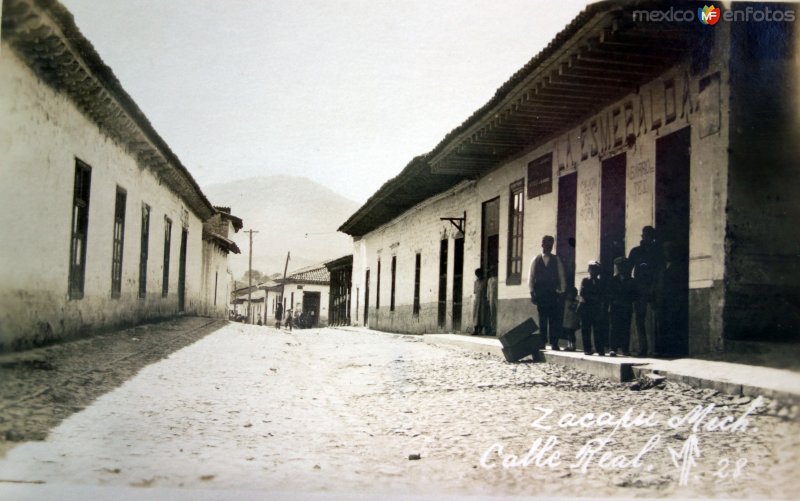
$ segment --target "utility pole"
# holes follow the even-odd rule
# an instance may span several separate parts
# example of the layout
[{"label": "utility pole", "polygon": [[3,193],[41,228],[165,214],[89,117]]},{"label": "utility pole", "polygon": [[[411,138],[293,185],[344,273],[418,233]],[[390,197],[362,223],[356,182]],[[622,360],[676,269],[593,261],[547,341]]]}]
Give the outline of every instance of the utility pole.
[{"label": "utility pole", "polygon": [[[287,256],[285,264],[284,272],[281,290],[281,297],[280,299],[282,304],[284,301],[284,293],[286,276],[288,267],[288,263],[290,258],[290,252],[287,252]],[[284,314],[285,316],[285,311]]]},{"label": "utility pole", "polygon": [[252,239],[253,233],[259,233],[253,229],[244,231],[244,233],[249,233],[249,260],[248,283],[248,295],[247,318],[247,322],[252,324],[251,311],[251,306],[252,272]]}]

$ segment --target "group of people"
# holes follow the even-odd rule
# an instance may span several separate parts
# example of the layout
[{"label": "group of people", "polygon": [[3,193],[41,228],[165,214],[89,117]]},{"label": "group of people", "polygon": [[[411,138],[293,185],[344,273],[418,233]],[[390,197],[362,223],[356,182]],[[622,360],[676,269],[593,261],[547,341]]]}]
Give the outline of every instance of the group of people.
[{"label": "group of people", "polygon": [[291,309],[287,309],[284,311],[282,304],[278,303],[275,310],[275,328],[280,329],[282,325],[290,331],[295,327],[302,328],[309,328],[313,327],[315,323],[314,320],[315,314],[313,310],[307,311],[302,311],[298,314]]},{"label": "group of people", "polygon": [[675,247],[668,241],[662,248],[657,242],[655,229],[651,226],[644,226],[639,246],[632,249],[627,258],[620,256],[614,259],[612,277],[604,277],[602,264],[594,259],[588,263],[588,277],[581,279],[580,290],[566,284],[564,267],[558,256],[552,253],[554,237],[547,235],[542,238],[542,252],[531,261],[528,282],[531,300],[538,310],[541,334],[548,340],[553,350],[560,350],[559,337],[566,337],[568,351],[576,351],[576,331],[580,328],[584,354],[605,355],[607,349],[610,356],[630,354],[632,319],[638,336],[636,356],[649,356],[648,336],[654,336],[648,320],[648,311],[651,317],[657,317],[654,324],[662,326],[665,332],[677,325],[681,316],[679,301],[674,300],[686,286],[685,279],[675,261]]}]

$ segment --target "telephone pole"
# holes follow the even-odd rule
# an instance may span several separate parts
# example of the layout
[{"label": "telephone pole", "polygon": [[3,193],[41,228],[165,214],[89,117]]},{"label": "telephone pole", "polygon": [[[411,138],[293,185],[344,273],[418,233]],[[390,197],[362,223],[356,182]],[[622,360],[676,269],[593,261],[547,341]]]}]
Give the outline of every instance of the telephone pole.
[{"label": "telephone pole", "polygon": [[249,233],[249,260],[248,283],[248,295],[247,318],[247,322],[252,324],[251,311],[252,273],[252,243],[253,233],[259,233],[253,229],[244,231],[244,233]]},{"label": "telephone pole", "polygon": [[282,284],[281,289],[281,301],[283,305],[284,299],[285,281],[288,267],[288,263],[290,258],[290,252],[287,252],[287,257],[286,259],[284,271]]}]

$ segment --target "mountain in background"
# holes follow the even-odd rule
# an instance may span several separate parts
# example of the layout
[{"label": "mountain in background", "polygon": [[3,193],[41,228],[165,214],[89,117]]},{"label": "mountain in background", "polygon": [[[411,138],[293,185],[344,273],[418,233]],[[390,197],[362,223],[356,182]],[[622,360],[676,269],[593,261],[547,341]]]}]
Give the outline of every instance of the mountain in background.
[{"label": "mountain in background", "polygon": [[[287,175],[271,175],[208,185],[202,188],[210,202],[216,206],[230,207],[233,215],[242,218],[245,230],[257,230],[253,237],[253,269],[268,275],[275,273],[283,274],[287,252],[291,253],[288,270],[292,271],[302,267],[352,254],[352,241],[350,236],[337,232],[337,228],[358,209],[360,205],[307,178]],[[249,235],[243,231],[230,235],[243,253],[229,255],[229,264],[235,279],[239,280],[248,268]]]}]

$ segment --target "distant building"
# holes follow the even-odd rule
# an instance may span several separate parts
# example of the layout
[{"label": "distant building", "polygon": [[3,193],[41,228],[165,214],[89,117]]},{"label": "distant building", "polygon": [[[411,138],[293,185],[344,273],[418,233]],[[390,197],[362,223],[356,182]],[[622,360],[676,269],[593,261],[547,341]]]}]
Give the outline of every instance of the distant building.
[{"label": "distant building", "polygon": [[[259,320],[263,325],[273,325],[275,321],[274,314],[270,316],[269,307],[270,301],[274,302],[276,286],[276,283],[272,281],[238,288],[231,294],[231,301],[230,316],[232,320],[253,324],[258,324]],[[277,286],[278,293],[279,295],[279,286]]]},{"label": "distant building", "polygon": [[498,333],[536,314],[526,283],[530,261],[539,253],[542,236],[555,235],[556,251],[566,265],[569,285],[578,285],[586,273],[586,262],[598,258],[609,274],[612,260],[638,245],[643,226],[654,225],[662,242],[670,241],[682,275],[672,311],[684,324],[674,339],[654,340],[674,353],[697,354],[732,349],[752,353],[775,340],[775,350],[800,340],[800,245],[795,226],[800,219],[800,153],[798,33],[795,4],[771,4],[773,22],[759,22],[746,9],[765,9],[765,4],[737,3],[723,5],[723,19],[713,26],[698,22],[669,22],[654,14],[648,22],[633,11],[683,9],[697,14],[697,2],[602,2],[589,5],[544,49],[500,87],[493,98],[448,135],[429,153],[413,159],[398,176],[388,182],[339,228],[354,237],[351,314],[354,323],[377,329],[411,333],[470,332],[473,270],[496,268],[499,280]]},{"label": "distant building", "polygon": [[287,275],[286,280],[278,279],[277,293],[272,305],[272,311],[274,315],[276,303],[280,301],[281,287],[282,287],[284,310],[291,309],[295,318],[304,315],[309,319],[309,326],[328,326],[329,318],[330,273],[324,264],[316,264],[296,270]]},{"label": "distant building", "polygon": [[260,319],[262,324],[273,326],[277,322],[276,315],[278,304],[282,305],[283,316],[281,320],[285,320],[287,311],[292,310],[294,318],[304,315],[304,319],[308,319],[309,326],[319,327],[329,325],[329,307],[330,273],[324,264],[316,264],[290,272],[285,279],[272,280],[249,287],[242,287],[235,290],[231,300],[232,309],[239,319],[247,321],[248,290],[251,304],[249,323],[257,323]]},{"label": "distant building", "polygon": [[203,289],[201,293],[203,298],[203,305],[200,312],[204,315],[219,317],[228,317],[228,300],[233,282],[233,277],[228,264],[228,253],[240,254],[240,248],[229,238],[232,229],[234,233],[242,229],[243,223],[241,219],[232,215],[230,207],[215,207],[216,214],[203,223]]},{"label": "distant building", "polygon": [[212,206],[186,168],[160,136],[75,25],[72,15],[58,2],[49,0],[5,0],[2,4],[2,40],[0,44],[0,215],[5,234],[0,247],[0,349],[15,349],[178,314],[224,315],[224,298],[220,306],[220,273],[227,273],[226,252],[236,251],[217,230],[205,231],[204,221],[236,219]]}]

